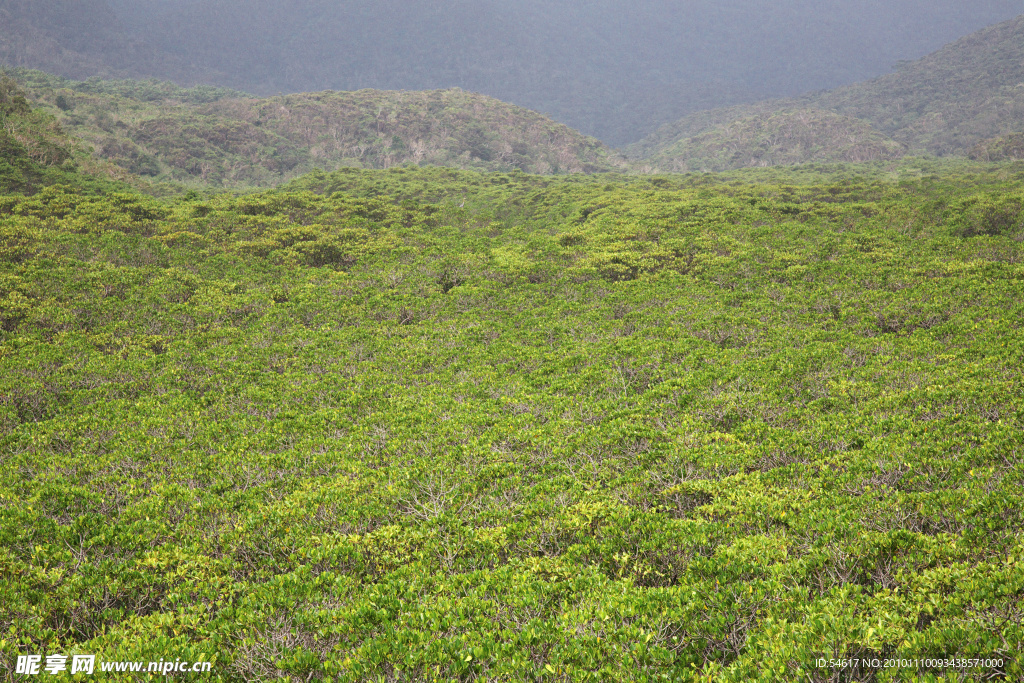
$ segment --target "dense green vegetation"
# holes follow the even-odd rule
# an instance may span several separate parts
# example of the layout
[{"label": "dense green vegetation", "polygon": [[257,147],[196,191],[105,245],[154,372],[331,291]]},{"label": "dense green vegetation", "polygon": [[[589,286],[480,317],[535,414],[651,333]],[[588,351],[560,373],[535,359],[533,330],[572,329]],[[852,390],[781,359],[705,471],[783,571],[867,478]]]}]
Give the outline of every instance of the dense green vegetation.
[{"label": "dense green vegetation", "polygon": [[[93,191],[112,188],[119,182],[133,180],[117,167],[91,156],[74,140],[67,135],[56,120],[45,112],[33,108],[16,82],[5,74],[0,74],[0,194],[15,192],[29,194],[42,188],[57,184],[66,184]],[[81,167],[94,175],[84,175],[77,172]],[[140,187],[146,184],[136,182]]]},{"label": "dense green vegetation", "polygon": [[1024,160],[1024,133],[1011,133],[1011,134],[985,140],[977,144],[968,155],[972,160],[991,161]]},{"label": "dense green vegetation", "polygon": [[[0,200],[0,666],[8,678],[16,654],[91,652],[109,660],[208,659],[222,681],[835,680],[839,672],[814,665],[818,656],[997,656],[1004,665],[967,675],[1019,680],[1024,649],[1024,380],[1024,167],[906,160],[861,166],[815,166],[716,176],[538,176],[410,167],[311,173],[278,190],[241,196],[188,194],[161,200],[121,191],[90,193],[72,183],[9,187]],[[844,680],[964,680],[946,668],[851,671]]]},{"label": "dense green vegetation", "polygon": [[[805,117],[809,110],[822,110],[860,121],[864,129],[858,136],[889,137],[912,152],[940,155],[966,155],[995,160],[1009,157],[974,148],[984,141],[1022,132],[1024,122],[1024,15],[969,35],[920,60],[902,65],[896,72],[866,82],[801,97],[699,112],[666,126],[628,149],[630,154],[664,170],[701,167],[694,164],[709,157],[731,161],[733,168],[750,164],[764,147],[763,136],[739,141],[728,138],[735,127],[751,127],[750,122],[784,118],[794,110]],[[835,127],[824,127],[814,141],[803,147],[818,148],[822,159],[843,159],[843,150],[851,144],[845,135],[835,135]],[[735,158],[729,156],[728,144],[741,147]],[[789,155],[786,162],[813,160]],[[715,139],[722,141],[716,148],[708,144]]]},{"label": "dense green vegetation", "polygon": [[345,166],[384,168],[403,164],[436,165],[484,170],[520,170],[539,173],[598,172],[624,168],[626,162],[602,144],[537,113],[484,96],[457,90],[422,92],[387,92],[367,90],[350,93],[322,92],[259,99],[234,91],[204,86],[186,90],[165,82],[101,81],[72,82],[37,71],[18,70],[13,73],[32,100],[47,109],[72,134],[89,144],[97,155],[135,174],[165,180],[229,187],[271,186],[316,168],[330,170]]}]

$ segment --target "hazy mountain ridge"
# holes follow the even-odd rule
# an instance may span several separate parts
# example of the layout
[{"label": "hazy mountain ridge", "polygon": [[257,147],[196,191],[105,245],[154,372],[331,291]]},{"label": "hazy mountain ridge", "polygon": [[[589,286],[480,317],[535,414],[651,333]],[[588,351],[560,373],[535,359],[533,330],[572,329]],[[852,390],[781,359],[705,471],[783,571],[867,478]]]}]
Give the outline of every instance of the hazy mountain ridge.
[{"label": "hazy mountain ridge", "polygon": [[[545,173],[626,170],[685,172],[818,162],[855,162],[896,159],[905,154],[959,155],[981,160],[1019,159],[1018,133],[1024,130],[1024,19],[1023,15],[966,36],[917,61],[903,64],[896,73],[830,91],[696,112],[625,148],[626,155],[642,162],[632,165],[602,143],[534,111],[462,89],[325,91],[259,99],[240,91],[204,85],[188,89],[157,80],[91,80],[75,82],[21,69],[17,74],[35,101],[49,110],[69,132],[91,145],[97,155],[138,176],[230,187],[271,186],[317,168],[386,168],[400,164],[439,165],[468,169]],[[0,0],[0,11],[18,26],[0,33],[59,48],[54,57],[86,71],[97,68],[93,60],[115,55],[106,68],[136,51],[142,67],[168,47],[134,41],[104,0],[59,0],[36,13],[26,0]],[[591,91],[564,71],[555,72],[576,112],[588,110],[590,98],[609,95],[603,88],[618,89],[605,106],[630,99],[624,85],[605,84]],[[432,32],[448,30],[456,41],[457,29],[444,24],[450,13],[438,4],[427,26],[415,26],[408,15],[387,30],[403,29],[414,50],[427,50]],[[510,34],[503,43],[485,47],[511,70],[535,68],[515,60],[512,45],[549,49],[534,35],[522,34],[524,23],[506,22]],[[211,12],[225,22],[234,17],[232,0],[188,6],[195,20]],[[241,50],[247,30],[267,30],[274,13],[255,14],[230,40]],[[470,22],[506,21],[494,6],[466,6]],[[218,27],[216,21],[193,37],[196,63],[213,60],[212,52],[204,57],[201,33]],[[280,46],[282,64],[297,64],[287,51],[311,49],[298,43]],[[320,4],[317,17],[324,23],[336,18],[331,4]],[[464,58],[483,44],[479,40],[449,66],[456,75]],[[374,9],[368,5],[352,17],[366,26]],[[742,100],[742,81],[722,97]],[[545,8],[542,0],[516,8],[521,13]],[[184,55],[173,56],[166,68],[182,67]],[[291,17],[295,36],[302,36],[300,18]],[[253,46],[262,69],[273,65]],[[410,69],[426,69],[425,52]],[[224,74],[238,66],[219,62]],[[10,51],[12,43],[4,37],[0,49]],[[635,101],[638,111],[655,100]],[[381,67],[367,55],[369,71]],[[42,20],[49,27],[44,36],[37,28]],[[644,75],[632,87],[645,88]],[[100,36],[95,45],[82,35]],[[595,42],[612,39],[595,33]]]},{"label": "hazy mountain ridge", "polygon": [[0,66],[11,68],[28,68],[39,69],[71,78],[122,78],[160,75],[173,76],[180,81],[192,83],[226,80],[224,76],[184,56],[160,50],[149,41],[129,34],[122,22],[106,0],[0,0]]},{"label": "hazy mountain ridge", "polygon": [[[661,128],[654,135],[626,148],[627,154],[661,168],[687,166],[687,157],[699,143],[695,138],[723,137],[736,122],[781,114],[787,111],[821,110],[863,121],[881,135],[889,138],[912,152],[942,155],[966,155],[983,140],[1004,136],[1024,129],[1024,16],[973,33],[916,62],[903,65],[896,73],[831,91],[695,113]],[[824,137],[819,143],[832,155],[836,152]]]},{"label": "hazy mountain ridge", "polygon": [[540,114],[485,96],[458,90],[415,92],[375,91],[309,93],[261,99],[233,91],[205,87],[182,89],[160,82],[71,82],[34,71],[16,73],[36,103],[49,108],[69,131],[93,147],[97,155],[133,173],[156,178],[228,186],[269,186],[316,168],[327,170],[343,167],[385,168],[401,164],[437,165],[484,170],[520,170],[538,173],[611,171],[626,168],[626,162],[608,147]]},{"label": "hazy mountain ridge", "polygon": [[898,60],[915,58],[968,31],[1024,10],[1024,0],[977,0],[968,6],[960,0],[896,0],[882,5],[875,0],[710,1],[627,0],[438,0],[426,4],[393,0],[101,0],[0,0],[0,8],[19,21],[0,21],[0,64],[40,69],[79,79],[95,76],[169,79],[186,86],[206,82],[264,95],[325,90],[427,90],[460,87],[535,110],[613,145],[626,144],[689,112],[850,83],[885,72]]}]

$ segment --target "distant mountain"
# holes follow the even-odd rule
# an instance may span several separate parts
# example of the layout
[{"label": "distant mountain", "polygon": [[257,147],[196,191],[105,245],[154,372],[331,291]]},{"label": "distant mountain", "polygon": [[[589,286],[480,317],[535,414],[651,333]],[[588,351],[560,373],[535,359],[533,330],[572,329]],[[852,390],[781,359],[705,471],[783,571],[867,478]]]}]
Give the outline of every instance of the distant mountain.
[{"label": "distant mountain", "polygon": [[0,63],[9,66],[31,65],[56,71],[77,71],[84,75],[107,69],[113,55],[119,51],[127,51],[129,40],[116,16],[104,0],[1,0],[0,10]]},{"label": "distant mountain", "polygon": [[[786,121],[793,112],[822,111],[857,121],[860,128],[854,137],[882,142],[888,140],[909,152],[942,155],[984,155],[983,142],[1024,131],[1024,15],[971,34],[916,62],[905,64],[897,72],[863,83],[799,97],[696,113],[666,126],[626,150],[629,156],[645,159],[652,167],[667,169],[700,167],[707,159],[729,160],[733,167],[758,164],[767,157],[757,151],[764,149],[768,135],[733,136],[730,131],[756,131],[755,121]],[[822,126],[819,135],[808,129],[800,146],[804,153],[776,155],[781,159],[806,161],[842,159],[844,148],[858,148],[852,137],[837,135],[835,126]],[[875,149],[885,159],[884,145]],[[994,140],[987,146],[1000,147]]]},{"label": "distant mountain", "polygon": [[847,84],[888,72],[898,60],[916,58],[963,34],[1024,11],[1024,0],[687,0],[433,0],[424,3],[405,0],[0,0],[0,65],[36,68],[71,78],[159,78],[183,85],[216,84],[262,95],[327,90],[431,90],[458,87],[533,109],[615,146],[633,142],[687,113]]},{"label": "distant mountain", "polygon": [[104,77],[126,77],[142,75],[171,74],[184,77],[193,82],[223,80],[224,76],[202,65],[193,64],[187,57],[161,50],[148,41],[129,35],[120,19],[106,0],[0,0],[0,66],[7,68],[35,68],[73,78]]},{"label": "distant mountain", "polygon": [[99,81],[73,82],[32,70],[14,72],[34,102],[49,109],[67,130],[93,147],[97,155],[135,174],[225,186],[268,186],[317,168],[329,170],[345,166],[381,168],[404,164],[441,165],[467,169],[518,170],[540,173],[611,171],[626,168],[626,162],[606,146],[540,114],[484,96],[456,89],[419,92],[374,91],[309,93],[260,99],[239,92],[203,87],[185,89],[155,81]]}]

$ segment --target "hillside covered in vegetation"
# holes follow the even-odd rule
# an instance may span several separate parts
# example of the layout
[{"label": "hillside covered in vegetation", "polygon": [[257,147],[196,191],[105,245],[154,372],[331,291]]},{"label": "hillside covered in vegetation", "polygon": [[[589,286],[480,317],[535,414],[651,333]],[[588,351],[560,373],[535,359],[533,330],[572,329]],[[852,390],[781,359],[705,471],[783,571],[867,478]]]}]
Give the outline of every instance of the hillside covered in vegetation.
[{"label": "hillside covered in vegetation", "polygon": [[165,82],[101,81],[71,82],[39,72],[22,70],[13,73],[31,99],[48,110],[71,133],[90,145],[97,155],[131,172],[158,179],[200,183],[210,186],[270,186],[314,169],[331,170],[345,166],[384,168],[403,164],[434,165],[483,170],[520,170],[536,173],[597,172],[624,168],[626,162],[604,145],[542,115],[488,97],[459,90],[420,92],[388,92],[376,91],[308,93],[260,99],[235,91],[204,86],[186,90]]},{"label": "hillside covered in vegetation", "polygon": [[749,167],[781,166],[810,163],[861,162],[898,159],[904,155],[905,147],[876,131],[864,121],[817,109],[798,109],[766,112],[745,117],[680,140],[640,165],[652,166],[665,172],[718,171]]},{"label": "hillside covered in vegetation", "polygon": [[968,157],[974,160],[985,161],[991,161],[1024,160],[1024,132],[1020,132],[983,140],[970,150]]},{"label": "hillside covered in vegetation", "polygon": [[[92,191],[109,190],[114,187],[148,187],[148,183],[128,173],[116,165],[94,157],[80,142],[69,136],[54,117],[31,105],[18,83],[4,74],[0,74],[0,192],[30,194],[52,185],[65,184]],[[85,174],[77,173],[83,169]]]},{"label": "hillside covered in vegetation", "polygon": [[[853,139],[867,138],[887,146],[886,137],[912,153],[985,157],[983,150],[972,151],[986,140],[1024,132],[1024,15],[962,38],[939,51],[877,79],[829,91],[800,97],[695,113],[656,132],[652,136],[628,148],[630,156],[644,159],[649,165],[667,170],[698,167],[710,158],[730,162],[732,168],[758,164],[766,149],[776,148],[777,126],[763,126],[757,122],[791,120],[794,111],[805,117],[818,110],[860,121],[858,135],[837,135],[834,125],[812,131],[813,141],[801,144],[799,149],[814,153],[780,154],[785,162],[844,159],[844,150],[859,146]],[[730,134],[738,128],[757,132],[735,140]],[[879,147],[877,159],[886,157]],[[782,151],[789,149],[783,141]]]},{"label": "hillside covered in vegetation", "polygon": [[444,90],[458,87],[536,110],[613,146],[633,142],[689,112],[849,84],[885,73],[898,61],[917,58],[958,37],[1024,11],[1021,0],[892,0],[882,3],[872,0],[732,0],[728,4],[713,0],[596,0],[583,4],[561,0],[435,0],[421,3],[383,0],[0,0],[0,67],[31,67],[70,78],[157,78],[188,86],[208,83],[263,95],[330,90]]},{"label": "hillside covered in vegetation", "polygon": [[[310,172],[277,189],[241,195],[192,192],[156,199],[67,165],[17,130],[27,120],[61,140],[57,122],[12,93],[0,102],[5,150],[0,203],[0,677],[12,679],[18,655],[94,654],[99,662],[208,661],[219,681],[752,681],[1019,680],[1024,653],[1024,167],[1014,163],[907,161],[684,176],[538,175],[408,167]],[[261,131],[328,131],[310,112],[359,105],[364,94],[259,100],[176,92],[186,117],[224,117]],[[149,115],[148,99],[54,88],[54,105],[72,116],[101,117],[90,102],[126,103],[107,115],[111,135],[143,130],[172,141],[187,124]],[[405,121],[384,108],[364,129],[397,136]],[[457,92],[433,95],[470,109],[479,101]],[[439,100],[407,93],[422,108]]]}]

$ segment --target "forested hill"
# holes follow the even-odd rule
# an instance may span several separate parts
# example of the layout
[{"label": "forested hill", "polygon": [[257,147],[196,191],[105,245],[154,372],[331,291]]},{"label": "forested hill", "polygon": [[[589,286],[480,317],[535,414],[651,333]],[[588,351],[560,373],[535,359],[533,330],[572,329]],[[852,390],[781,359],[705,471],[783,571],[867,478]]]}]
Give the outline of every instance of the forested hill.
[{"label": "forested hill", "polygon": [[962,35],[1024,11],[1024,0],[795,0],[688,0],[433,0],[429,2],[379,0],[0,0],[0,66],[35,68],[78,80],[94,76],[168,79],[182,85],[215,84],[264,95],[327,90],[425,90],[458,87],[549,114],[557,120],[615,146],[633,142],[687,113],[852,83],[887,72],[900,60],[917,58]]},{"label": "forested hill", "polygon": [[595,172],[623,169],[627,163],[607,146],[543,115],[485,96],[456,89],[416,92],[383,91],[325,92],[258,98],[234,91],[204,87],[186,89],[155,81],[101,81],[73,82],[34,71],[17,71],[15,76],[37,106],[50,111],[68,131],[89,144],[97,155],[133,173],[163,180],[194,181],[225,187],[269,186],[317,168],[328,170],[343,167],[384,168],[402,164],[437,165],[480,170],[519,170],[536,173]]},{"label": "forested hill", "polygon": [[718,171],[748,167],[790,165],[811,162],[862,162],[897,159],[904,155],[906,147],[874,130],[866,121],[811,107],[790,110],[766,111],[742,116],[734,120],[707,128],[680,140],[648,159],[642,166],[648,170],[669,172]]},{"label": "forested hill", "polygon": [[[782,121],[811,116],[810,112],[827,112],[857,120],[874,130],[862,130],[857,134],[863,139],[884,137],[909,151],[944,155],[972,155],[981,158],[1004,158],[1015,146],[998,142],[1001,138],[1024,130],[1024,15],[967,36],[918,61],[903,65],[897,72],[873,80],[829,91],[801,97],[696,113],[667,126],[627,150],[631,156],[647,159],[650,166],[672,170],[694,170],[772,164],[775,157],[805,161],[841,157],[839,146],[851,146],[851,136],[833,135],[836,127],[822,127],[822,134],[813,141],[800,138],[798,150],[787,137],[777,135]],[[775,125],[761,127],[760,135],[752,136],[741,144],[727,131],[756,127],[756,122],[774,119]],[[720,139],[718,147],[709,148],[708,139]],[[878,150],[892,149],[892,145],[881,145]]]}]

